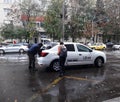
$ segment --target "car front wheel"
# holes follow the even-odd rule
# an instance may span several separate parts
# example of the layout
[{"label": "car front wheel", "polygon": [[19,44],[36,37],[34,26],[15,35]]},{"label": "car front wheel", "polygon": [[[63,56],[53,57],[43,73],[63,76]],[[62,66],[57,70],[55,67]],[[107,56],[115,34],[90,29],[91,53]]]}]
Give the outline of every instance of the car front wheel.
[{"label": "car front wheel", "polygon": [[100,57],[96,59],[95,62],[95,66],[98,67],[102,67],[103,66],[103,62],[102,57],[101,59]]},{"label": "car front wheel", "polygon": [[19,53],[24,53],[24,51],[25,50],[21,49],[20,48]]},{"label": "car front wheel", "polygon": [[6,52],[4,50],[0,50],[0,54],[4,54]]},{"label": "car front wheel", "polygon": [[59,65],[59,60],[55,60],[51,63],[50,68],[51,68],[55,71],[59,71],[60,70]]}]

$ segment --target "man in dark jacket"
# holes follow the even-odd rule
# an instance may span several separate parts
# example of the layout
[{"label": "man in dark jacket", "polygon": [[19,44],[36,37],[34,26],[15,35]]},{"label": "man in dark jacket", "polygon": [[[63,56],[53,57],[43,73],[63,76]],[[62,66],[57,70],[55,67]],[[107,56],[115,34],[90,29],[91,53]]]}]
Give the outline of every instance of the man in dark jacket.
[{"label": "man in dark jacket", "polygon": [[32,71],[30,70],[37,71],[37,69],[35,67],[35,55],[40,53],[41,51],[41,49],[40,48],[44,45],[41,43],[37,43],[39,44],[34,44],[30,47],[28,51],[29,63],[29,70]]}]

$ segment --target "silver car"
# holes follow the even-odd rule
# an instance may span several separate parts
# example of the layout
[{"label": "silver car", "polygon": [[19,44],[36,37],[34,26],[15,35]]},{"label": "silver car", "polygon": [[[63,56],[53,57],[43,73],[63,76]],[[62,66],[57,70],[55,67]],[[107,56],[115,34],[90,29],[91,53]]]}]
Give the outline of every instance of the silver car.
[{"label": "silver car", "polygon": [[22,53],[27,51],[28,50],[28,46],[21,44],[8,44],[10,45],[0,47],[0,53],[2,54],[10,52],[17,52]]}]

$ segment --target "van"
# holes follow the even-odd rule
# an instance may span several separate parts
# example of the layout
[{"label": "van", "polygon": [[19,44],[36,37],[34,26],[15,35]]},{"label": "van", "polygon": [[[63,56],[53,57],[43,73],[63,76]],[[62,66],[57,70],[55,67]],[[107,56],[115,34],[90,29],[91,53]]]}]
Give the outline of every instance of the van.
[{"label": "van", "polygon": [[43,38],[41,38],[41,41],[43,45],[48,44],[52,43],[51,42],[51,39]]}]

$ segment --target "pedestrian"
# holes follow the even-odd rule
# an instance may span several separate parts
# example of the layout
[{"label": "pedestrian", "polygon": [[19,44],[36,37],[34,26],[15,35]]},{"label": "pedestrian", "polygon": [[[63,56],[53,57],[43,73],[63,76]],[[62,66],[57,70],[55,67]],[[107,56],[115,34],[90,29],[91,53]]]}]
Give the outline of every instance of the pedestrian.
[{"label": "pedestrian", "polygon": [[29,70],[32,71],[37,71],[36,67],[35,66],[35,60],[36,58],[35,57],[38,53],[39,55],[41,51],[41,47],[44,45],[41,43],[37,43],[39,44],[33,44],[29,49],[27,55],[28,53],[29,63]]},{"label": "pedestrian", "polygon": [[16,41],[14,39],[13,44],[16,44]]},{"label": "pedestrian", "polygon": [[62,41],[61,43],[60,41],[60,44],[58,48],[59,62],[60,69],[59,74],[60,78],[61,77],[65,74],[65,67],[64,66],[66,61],[67,53],[67,49]]}]

